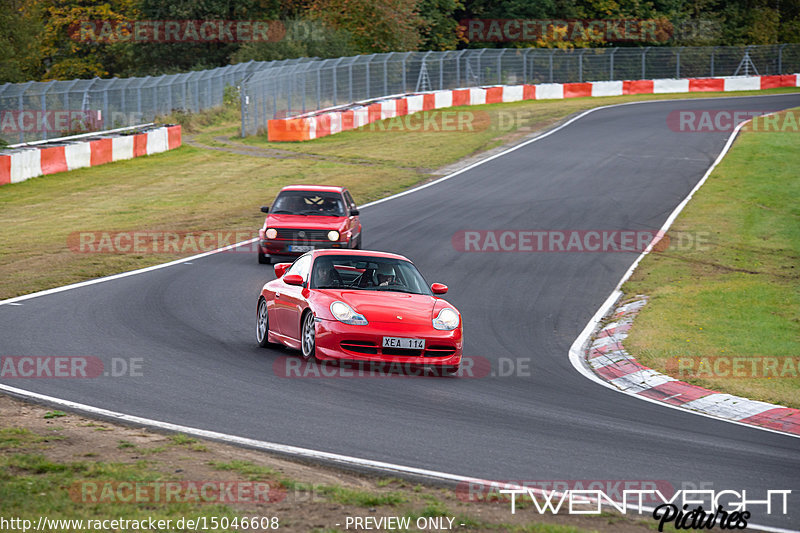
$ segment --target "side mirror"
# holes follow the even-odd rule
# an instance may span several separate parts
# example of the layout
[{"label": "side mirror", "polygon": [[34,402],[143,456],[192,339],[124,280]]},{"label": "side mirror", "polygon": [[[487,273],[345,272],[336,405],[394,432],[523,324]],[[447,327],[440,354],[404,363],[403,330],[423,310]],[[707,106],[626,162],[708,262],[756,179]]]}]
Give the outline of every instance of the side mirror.
[{"label": "side mirror", "polygon": [[264,213],[268,213],[269,211],[269,206],[261,206],[260,210]]},{"label": "side mirror", "polygon": [[291,263],[278,263],[274,265],[274,267],[275,273],[277,278],[281,278],[289,267],[291,266]]},{"label": "side mirror", "polygon": [[289,285],[302,286],[304,281],[301,275],[295,274],[289,274],[291,275],[284,276],[283,279],[284,282]]},{"label": "side mirror", "polygon": [[359,214],[359,210],[357,209],[351,209],[350,212],[350,216],[358,216]]},{"label": "side mirror", "polygon": [[434,294],[443,294],[447,293],[448,289],[449,288],[445,285],[440,283],[434,283],[431,285],[431,289]]}]

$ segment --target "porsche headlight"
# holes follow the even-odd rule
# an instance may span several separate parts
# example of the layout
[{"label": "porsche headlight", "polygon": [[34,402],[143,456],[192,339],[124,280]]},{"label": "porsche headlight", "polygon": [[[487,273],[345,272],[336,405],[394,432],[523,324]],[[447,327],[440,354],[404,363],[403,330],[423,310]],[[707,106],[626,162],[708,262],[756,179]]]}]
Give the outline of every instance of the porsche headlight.
[{"label": "porsche headlight", "polygon": [[350,306],[343,302],[339,301],[335,301],[330,306],[330,310],[333,316],[340,322],[351,325],[366,325],[369,323],[364,316],[354,311]]},{"label": "porsche headlight", "polygon": [[273,228],[268,228],[265,233],[265,237],[269,239],[275,239],[277,236],[277,230]]},{"label": "porsche headlight", "polygon": [[433,319],[433,327],[438,330],[444,330],[446,331],[453,330],[458,327],[460,319],[458,313],[451,308],[444,308],[439,313],[437,317]]},{"label": "porsche headlight", "polygon": [[328,232],[327,236],[330,241],[338,241],[340,236],[339,232],[335,230],[332,230]]}]

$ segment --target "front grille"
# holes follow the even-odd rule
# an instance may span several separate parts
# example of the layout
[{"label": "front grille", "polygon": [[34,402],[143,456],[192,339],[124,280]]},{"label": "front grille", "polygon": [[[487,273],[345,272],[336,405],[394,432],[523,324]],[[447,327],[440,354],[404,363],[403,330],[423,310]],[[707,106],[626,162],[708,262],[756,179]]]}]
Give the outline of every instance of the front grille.
[{"label": "front grille", "polygon": [[367,354],[377,354],[377,347],[374,343],[367,341],[341,341],[340,345],[342,349],[353,352]]},{"label": "front grille", "polygon": [[[279,228],[277,231],[277,239],[296,241],[323,240],[328,241],[327,235],[329,230],[309,229],[301,229]],[[300,235],[301,231],[304,235]]]},{"label": "front grille", "polygon": [[446,357],[451,356],[455,353],[456,349],[452,346],[440,345],[433,345],[435,346],[430,346],[425,349],[425,357]]},{"label": "front grille", "polygon": [[383,347],[382,350],[382,354],[385,355],[406,356],[411,357],[418,357],[422,355],[422,350],[418,350],[398,348],[393,348]]}]

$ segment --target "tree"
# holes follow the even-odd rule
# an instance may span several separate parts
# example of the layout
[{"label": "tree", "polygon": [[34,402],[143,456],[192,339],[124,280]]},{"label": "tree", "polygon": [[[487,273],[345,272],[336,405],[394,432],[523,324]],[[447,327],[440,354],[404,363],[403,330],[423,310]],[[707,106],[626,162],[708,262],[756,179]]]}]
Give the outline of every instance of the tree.
[{"label": "tree", "polygon": [[420,48],[424,50],[454,50],[458,44],[458,23],[455,17],[456,11],[464,8],[460,0],[420,0],[417,6],[422,22],[420,33],[421,39]]},{"label": "tree", "polygon": [[44,30],[43,17],[36,2],[21,0],[3,0],[8,3],[5,8],[0,11],[0,82],[22,82],[40,78],[43,72],[42,57],[39,43],[41,35]]},{"label": "tree", "polygon": [[382,52],[416,50],[421,40],[419,31],[426,24],[416,8],[416,0],[310,0],[307,8],[309,17],[322,21],[327,26],[347,31],[351,34],[354,45],[363,52]]},{"label": "tree", "polygon": [[41,41],[41,50],[45,67],[44,80],[101,77],[107,77],[126,69],[125,63],[128,56],[122,52],[124,44],[113,33],[107,38],[103,38],[93,31],[86,31],[89,21],[102,21],[112,27],[136,17],[135,0],[114,0],[101,2],[97,0],[39,0],[38,4],[46,20]]}]

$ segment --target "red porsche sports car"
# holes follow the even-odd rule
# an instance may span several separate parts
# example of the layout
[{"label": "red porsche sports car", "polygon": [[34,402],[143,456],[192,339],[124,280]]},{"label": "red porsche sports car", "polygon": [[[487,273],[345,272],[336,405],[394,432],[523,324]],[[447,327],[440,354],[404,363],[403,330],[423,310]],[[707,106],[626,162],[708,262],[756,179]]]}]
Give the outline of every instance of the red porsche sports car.
[{"label": "red porsche sports car", "polygon": [[282,188],[272,206],[262,206],[261,211],[267,214],[264,224],[259,230],[258,263],[269,264],[273,258],[288,257],[294,258],[308,251],[321,248],[361,248],[362,230],[357,207],[349,191],[342,187],[303,185],[293,185]]},{"label": "red porsche sports car", "polygon": [[277,278],[263,285],[257,307],[257,341],[262,348],[277,342],[301,351],[303,359],[369,361],[440,367],[447,372],[457,372],[461,361],[463,344],[461,315],[454,306],[437,296],[447,292],[446,285],[435,283],[429,286],[412,262],[400,255],[384,252],[328,249],[307,252],[292,263],[279,263],[274,266]]}]

